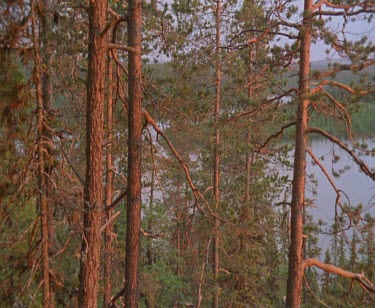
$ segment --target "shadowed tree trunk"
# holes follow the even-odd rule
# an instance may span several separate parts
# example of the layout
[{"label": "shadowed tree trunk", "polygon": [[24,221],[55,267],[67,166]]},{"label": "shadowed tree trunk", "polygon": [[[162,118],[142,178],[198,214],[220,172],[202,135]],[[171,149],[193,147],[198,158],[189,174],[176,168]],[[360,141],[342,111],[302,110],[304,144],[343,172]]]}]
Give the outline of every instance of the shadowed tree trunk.
[{"label": "shadowed tree trunk", "polygon": [[[50,36],[51,34],[51,23],[50,0],[43,0],[43,4],[41,20],[42,31],[41,32],[41,37],[43,45],[42,50],[44,69],[42,76],[43,106],[45,117],[44,121],[49,125],[43,127],[43,138],[46,149],[45,153],[46,159],[45,161],[50,163],[45,166],[45,179],[48,217],[48,223],[49,255],[51,256],[56,249],[55,234],[55,224],[53,215],[54,211],[54,206],[51,197],[51,193],[52,187],[51,182],[53,167],[52,134],[50,129],[53,88],[51,72],[52,62],[52,48]],[[54,296],[53,287],[50,286],[50,295],[51,299],[48,307],[54,307]],[[51,263],[51,258],[48,262]]]},{"label": "shadowed tree trunk", "polygon": [[305,175],[307,135],[306,137],[308,118],[308,110],[310,90],[309,85],[310,61],[310,53],[312,26],[312,0],[305,0],[304,5],[304,15],[303,24],[300,30],[301,45],[300,50],[299,89],[299,100],[296,123],[295,150],[293,183],[291,207],[291,243],[289,249],[289,265],[286,303],[287,307],[299,307],[301,302],[301,297],[303,274],[304,270],[303,265],[303,238],[302,234],[303,222],[303,212],[305,193]]},{"label": "shadowed tree trunk", "polygon": [[[220,131],[219,124],[221,92],[221,61],[220,56],[221,24],[221,0],[217,0],[215,16],[216,22],[216,93],[214,117],[214,132],[215,136],[214,153],[214,164],[213,185],[213,189],[215,210],[218,211],[220,202],[220,155],[219,151],[220,143]],[[215,282],[214,285],[214,296],[212,306],[214,308],[219,308],[219,283],[218,285],[219,270],[219,219],[215,217],[214,226],[213,255],[214,267],[213,269]]]},{"label": "shadowed tree trunk", "polygon": [[105,27],[106,19],[107,1],[90,1],[88,10],[89,16],[89,46],[87,88],[86,141],[86,175],[84,191],[83,220],[83,228],[79,279],[80,283],[79,292],[79,307],[97,307],[97,303],[99,280],[101,228],[103,205],[103,186],[102,182],[103,170],[103,145],[104,105],[104,93],[106,61],[106,37],[100,33]]},{"label": "shadowed tree trunk", "polygon": [[32,37],[33,35],[34,63],[34,81],[36,88],[37,114],[37,143],[38,165],[38,190],[37,207],[40,213],[41,235],[41,242],[42,250],[41,254],[42,264],[43,294],[43,307],[54,307],[53,300],[51,295],[50,282],[49,251],[49,235],[48,218],[49,218],[46,181],[45,168],[45,149],[44,128],[44,120],[43,91],[41,75],[42,75],[41,68],[42,63],[40,54],[39,41],[36,16],[36,1],[31,1]]},{"label": "shadowed tree trunk", "polygon": [[[107,70],[108,78],[107,115],[107,135],[106,158],[106,186],[105,190],[106,206],[111,205],[113,201],[114,179],[112,156],[113,128],[113,68],[110,55],[108,58],[108,72]],[[104,307],[107,307],[111,298],[112,288],[111,284],[112,262],[113,253],[112,250],[112,236],[113,222],[110,222],[105,229],[104,268]],[[106,212],[106,221],[110,220],[113,214],[113,209],[111,209]]]},{"label": "shadowed tree trunk", "polygon": [[142,99],[141,42],[141,26],[142,20],[141,18],[142,0],[130,0],[128,8],[128,46],[133,49],[129,54],[128,66],[129,76],[129,81],[128,85],[129,93],[128,122],[128,174],[127,215],[126,246],[125,275],[125,307],[132,308],[138,307],[139,299],[139,266],[141,203],[141,160],[142,138],[142,107],[141,103]]}]

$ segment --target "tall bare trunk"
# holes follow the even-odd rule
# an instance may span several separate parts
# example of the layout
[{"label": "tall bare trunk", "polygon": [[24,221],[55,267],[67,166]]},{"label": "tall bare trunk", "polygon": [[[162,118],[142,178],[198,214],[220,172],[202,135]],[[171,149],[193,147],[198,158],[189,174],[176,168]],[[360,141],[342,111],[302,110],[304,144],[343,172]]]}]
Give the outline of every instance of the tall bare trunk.
[{"label": "tall bare trunk", "polygon": [[[108,71],[107,69],[108,78],[107,110],[107,135],[106,158],[106,185],[105,192],[106,204],[107,206],[111,204],[113,200],[114,180],[112,153],[113,131],[113,68],[110,56],[108,58]],[[111,221],[105,229],[105,242],[104,255],[105,259],[104,266],[104,307],[107,307],[111,299],[112,288],[111,284],[112,262],[113,253],[112,250],[112,234],[113,224]],[[109,221],[113,213],[113,209],[107,211],[106,216],[106,220]]]},{"label": "tall bare trunk", "polygon": [[[43,138],[44,140],[46,161],[51,162],[53,161],[52,157],[53,153],[52,148],[52,135],[49,127],[50,125],[52,102],[53,89],[51,72],[52,58],[52,48],[50,36],[51,32],[51,23],[50,0],[43,0],[43,6],[41,20],[42,29],[41,34],[42,44],[43,42],[42,50],[44,69],[42,76],[43,106],[45,118],[44,121],[49,125],[43,127]],[[45,165],[45,186],[46,190],[48,223],[49,255],[52,255],[55,248],[55,224],[53,214],[54,210],[51,198],[51,192],[52,188],[51,181],[53,169],[53,164],[49,163],[49,165]],[[54,308],[54,296],[53,287],[50,290],[50,298],[49,307]],[[51,259],[49,259],[49,263],[51,263]]]},{"label": "tall bare trunk", "polygon": [[291,242],[289,250],[289,266],[286,303],[288,307],[299,307],[301,303],[301,297],[303,273],[303,239],[302,235],[303,221],[303,212],[305,192],[305,181],[306,151],[307,139],[306,132],[308,121],[308,110],[310,89],[309,85],[310,63],[310,54],[312,23],[312,0],[305,0],[304,5],[304,15],[303,24],[300,33],[301,40],[300,57],[299,84],[299,91],[300,93],[296,124],[295,150],[293,183],[291,209]]},{"label": "tall bare trunk", "polygon": [[[214,149],[214,166],[213,187],[215,210],[218,212],[220,200],[220,156],[219,150],[220,142],[220,132],[219,123],[221,95],[221,61],[220,57],[221,23],[221,0],[217,0],[216,13],[215,11],[216,25],[216,97],[215,102],[214,125],[215,140]],[[214,231],[213,250],[214,270],[213,268],[215,282],[214,287],[214,296],[212,306],[214,308],[219,307],[219,285],[218,283],[219,271],[219,221],[216,217],[214,224],[215,229]]]},{"label": "tall bare trunk", "polygon": [[[248,219],[249,217],[250,196],[251,174],[251,170],[252,156],[250,148],[251,136],[250,128],[247,132],[246,141],[248,144],[246,152],[246,159],[245,163],[246,167],[245,186],[245,207],[243,212],[244,214],[244,219]],[[249,52],[248,57],[249,55],[248,76],[248,98],[251,99],[253,98],[253,92],[254,94],[253,87],[253,51],[251,45],[249,48]]]},{"label": "tall bare trunk", "polygon": [[97,303],[99,280],[100,254],[101,235],[100,228],[101,228],[103,205],[103,186],[102,182],[103,170],[103,146],[104,106],[104,93],[106,61],[106,37],[100,33],[105,27],[106,19],[107,1],[95,1],[91,0],[89,7],[89,53],[88,62],[86,128],[86,175],[84,191],[83,220],[83,229],[79,278],[80,282],[79,295],[79,307],[97,307]]},{"label": "tall bare trunk", "polygon": [[32,28],[34,51],[34,80],[36,87],[37,113],[37,142],[38,164],[38,190],[37,207],[40,213],[42,256],[42,266],[43,288],[43,307],[53,307],[53,302],[50,291],[49,260],[49,239],[48,216],[48,204],[46,194],[45,159],[45,151],[43,134],[44,128],[44,117],[43,96],[43,92],[41,76],[41,61],[37,26],[35,1],[31,1],[31,7],[32,11],[31,15],[32,21]]},{"label": "tall bare trunk", "polygon": [[177,197],[176,216],[177,220],[178,224],[177,223],[176,238],[176,245],[177,255],[178,261],[176,267],[176,274],[179,276],[183,275],[182,274],[182,269],[180,265],[181,251],[181,227],[180,223],[182,216],[181,209],[181,205],[183,201],[181,197],[181,184],[179,176],[177,179]]},{"label": "tall bare trunk", "polygon": [[142,0],[130,0],[128,10],[128,46],[134,50],[129,53],[128,67],[129,75],[129,82],[128,86],[129,92],[128,125],[128,132],[129,136],[128,145],[128,174],[127,215],[126,252],[125,269],[125,307],[132,308],[138,307],[139,299],[139,284],[138,280],[139,274],[140,226],[141,202],[141,160],[142,138],[142,108],[141,104],[142,98],[141,43],[141,26],[142,20],[141,18]]}]

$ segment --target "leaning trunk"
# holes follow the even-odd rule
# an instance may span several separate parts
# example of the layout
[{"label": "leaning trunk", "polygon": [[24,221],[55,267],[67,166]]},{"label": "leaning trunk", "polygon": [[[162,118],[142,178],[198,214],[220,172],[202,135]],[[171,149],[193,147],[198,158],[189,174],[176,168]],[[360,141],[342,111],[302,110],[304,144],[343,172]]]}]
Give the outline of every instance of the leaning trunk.
[{"label": "leaning trunk", "polygon": [[128,121],[128,159],[127,218],[126,249],[125,272],[125,307],[132,308],[138,307],[139,300],[138,271],[139,273],[140,227],[141,203],[141,166],[142,122],[142,108],[141,104],[142,98],[142,82],[141,59],[141,12],[142,0],[130,0],[128,10],[128,46],[133,49],[129,54],[128,64],[129,78],[128,88],[129,92]]},{"label": "leaning trunk", "polygon": [[99,279],[100,255],[101,232],[100,229],[102,220],[103,202],[102,194],[103,158],[104,92],[106,60],[106,37],[100,33],[105,27],[106,19],[107,1],[90,1],[89,12],[89,48],[88,67],[87,90],[86,139],[86,175],[84,191],[83,227],[79,281],[80,279],[79,296],[79,307],[97,307],[97,302]]},{"label": "leaning trunk", "polygon": [[312,25],[312,0],[305,0],[303,25],[300,31],[301,40],[300,57],[299,84],[299,90],[300,94],[297,114],[296,125],[295,150],[293,183],[291,209],[291,242],[289,250],[289,265],[286,303],[287,307],[299,307],[301,303],[303,272],[303,236],[302,232],[303,226],[303,213],[305,189],[305,175],[307,138],[306,134],[308,119],[309,92],[310,52]]}]

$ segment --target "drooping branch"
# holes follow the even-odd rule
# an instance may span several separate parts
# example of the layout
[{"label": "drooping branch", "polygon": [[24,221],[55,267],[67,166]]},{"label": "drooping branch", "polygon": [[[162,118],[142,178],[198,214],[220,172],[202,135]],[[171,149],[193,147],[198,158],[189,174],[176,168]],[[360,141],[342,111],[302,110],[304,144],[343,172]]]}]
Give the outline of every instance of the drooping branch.
[{"label": "drooping branch", "polygon": [[364,273],[355,273],[347,271],[339,267],[330,264],[324,263],[317,259],[313,258],[310,258],[303,261],[303,265],[304,269],[308,268],[309,267],[315,266],[327,272],[338,275],[351,280],[356,281],[366,290],[372,293],[375,293],[375,286],[365,277]]},{"label": "drooping branch", "polygon": [[123,190],[125,191],[121,192],[111,204],[106,206],[105,209],[107,211],[112,209],[118,205],[122,200],[123,199],[127,196],[127,190]]},{"label": "drooping branch", "polygon": [[315,155],[310,148],[307,148],[307,152],[314,161],[319,167],[324,174],[334,190],[335,190],[337,196],[336,201],[336,203],[341,204],[340,199],[340,191],[335,184],[332,178],[327,171],[320,161]]},{"label": "drooping branch", "polygon": [[311,149],[307,148],[307,152],[314,161],[319,167],[331,185],[334,190],[336,194],[335,207],[335,218],[341,231],[344,231],[350,228],[351,226],[352,221],[350,219],[350,225],[344,230],[341,226],[341,222],[340,222],[338,213],[337,208],[337,204],[342,210],[343,208],[341,201],[341,193],[342,193],[347,197],[345,193],[336,186],[332,178],[329,174],[326,169],[312,151]]},{"label": "drooping branch", "polygon": [[295,125],[295,121],[293,121],[281,127],[281,129],[276,133],[268,137],[266,141],[262,144],[260,146],[258,149],[258,152],[260,152],[271,140],[276,138],[283,134],[286,129]]},{"label": "drooping branch", "polygon": [[372,172],[370,168],[357,156],[353,150],[349,149],[349,147],[340,140],[323,130],[318,128],[308,128],[306,133],[315,133],[320,135],[326,138],[332,142],[336,144],[352,157],[352,158],[355,162],[365,174],[375,181],[375,172]]},{"label": "drooping branch", "polygon": [[321,90],[328,99],[342,112],[346,127],[347,132],[350,140],[352,141],[353,140],[352,136],[351,125],[352,125],[351,118],[349,114],[347,109],[336,99],[324,89],[321,89]]},{"label": "drooping branch", "polygon": [[155,120],[151,116],[144,108],[143,110],[143,115],[147,123],[151,125],[158,134],[164,139],[172,153],[183,168],[186,178],[191,189],[193,193],[195,201],[195,204],[203,214],[205,213],[199,205],[199,199],[203,201],[207,208],[211,216],[222,221],[224,220],[218,216],[214,213],[212,211],[207,201],[197,187],[195,186],[191,177],[190,171],[188,166],[183,159],[176,149],[173,144],[157,124]]},{"label": "drooping branch", "polygon": [[67,159],[67,161],[77,178],[82,185],[86,184],[85,183],[85,179],[79,172],[65,151],[62,145],[58,144],[60,145],[58,145],[66,159]]}]

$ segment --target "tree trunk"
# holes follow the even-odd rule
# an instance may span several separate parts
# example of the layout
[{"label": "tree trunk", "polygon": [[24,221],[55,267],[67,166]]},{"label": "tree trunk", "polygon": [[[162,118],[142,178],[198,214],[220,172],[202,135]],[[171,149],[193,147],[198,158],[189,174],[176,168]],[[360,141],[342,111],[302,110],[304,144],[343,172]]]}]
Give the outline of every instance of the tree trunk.
[{"label": "tree trunk", "polygon": [[[113,167],[112,156],[113,128],[113,68],[110,55],[108,57],[108,83],[107,106],[107,135],[106,158],[106,184],[105,191],[106,205],[109,206],[113,202],[114,180],[114,174],[112,170]],[[111,299],[112,288],[111,285],[112,261],[113,254],[112,249],[112,236],[113,222],[110,222],[105,229],[105,242],[104,255],[105,259],[104,266],[104,307],[107,307]],[[113,209],[109,209],[106,214],[106,221],[110,220],[113,213]]]},{"label": "tree trunk", "polygon": [[[52,187],[51,182],[53,167],[52,135],[49,127],[50,125],[53,89],[51,73],[52,59],[52,47],[50,39],[49,39],[51,31],[51,25],[50,0],[43,0],[43,6],[41,20],[42,29],[41,34],[42,44],[43,42],[42,50],[44,69],[42,76],[42,86],[43,108],[45,117],[44,120],[48,125],[43,127],[43,138],[45,146],[45,150],[44,154],[46,158],[45,161],[50,162],[47,166],[45,163],[44,178],[45,176],[45,190],[47,206],[48,224],[49,254],[51,256],[56,249],[55,234],[55,224],[53,214],[54,212],[53,203],[51,199],[51,193]],[[49,307],[54,308],[54,294],[52,286],[50,289],[50,298]],[[51,259],[49,259],[49,263],[51,264]]]},{"label": "tree trunk", "polygon": [[142,107],[141,103],[142,99],[141,42],[141,26],[142,20],[141,18],[142,0],[130,0],[128,10],[128,46],[134,50],[129,53],[128,67],[129,75],[129,82],[128,86],[129,96],[128,119],[128,173],[127,216],[126,250],[125,271],[125,307],[132,308],[138,307],[139,299],[139,284],[138,280],[139,276],[140,229],[141,199],[141,160],[142,138]]},{"label": "tree trunk", "polygon": [[90,1],[89,10],[89,51],[88,62],[86,128],[86,175],[84,191],[83,220],[83,228],[80,267],[79,307],[97,307],[97,301],[99,281],[100,253],[102,212],[103,210],[103,186],[102,182],[103,170],[103,155],[104,93],[106,61],[106,37],[100,33],[105,27],[106,19],[107,1]]},{"label": "tree trunk", "polygon": [[305,0],[304,7],[304,15],[303,24],[300,33],[301,40],[300,55],[299,84],[299,92],[300,92],[296,124],[295,150],[293,183],[291,209],[291,242],[289,250],[289,265],[286,303],[287,307],[300,307],[301,301],[303,273],[304,272],[303,263],[303,239],[302,235],[303,221],[303,212],[305,192],[305,180],[306,152],[307,138],[306,134],[308,119],[308,110],[310,90],[309,82],[310,66],[310,53],[312,26],[312,0]]},{"label": "tree trunk", "polygon": [[[245,167],[246,172],[245,181],[245,206],[243,212],[243,216],[245,221],[249,219],[250,209],[249,210],[250,204],[250,193],[251,177],[251,173],[252,155],[250,147],[251,143],[251,133],[249,128],[246,135],[246,141],[248,144],[246,150],[246,156]],[[249,99],[252,99],[254,94],[253,87],[253,53],[252,46],[249,46],[249,51],[248,55],[249,59],[248,72],[248,89],[247,87],[248,92],[247,94]]]},{"label": "tree trunk", "polygon": [[34,62],[35,66],[34,71],[34,80],[36,87],[37,113],[37,142],[38,164],[38,190],[37,207],[40,213],[41,234],[42,256],[42,267],[43,289],[43,307],[53,307],[53,302],[50,291],[49,260],[49,238],[48,215],[48,204],[46,194],[45,160],[45,151],[43,134],[44,128],[43,87],[42,89],[41,72],[41,61],[39,45],[39,41],[36,18],[36,14],[35,1],[31,1],[31,6],[32,30],[34,50]]},{"label": "tree trunk", "polygon": [[[221,0],[217,0],[216,13],[215,11],[216,25],[216,97],[215,101],[214,124],[215,143],[214,146],[214,165],[213,184],[213,188],[215,211],[218,211],[220,200],[220,156],[219,150],[220,142],[220,131],[219,124],[221,93],[221,61],[220,56],[221,24]],[[218,283],[219,269],[219,221],[215,216],[214,225],[213,255],[214,269],[213,268],[215,284],[214,282],[214,296],[212,306],[214,308],[219,308],[219,287]]]}]

